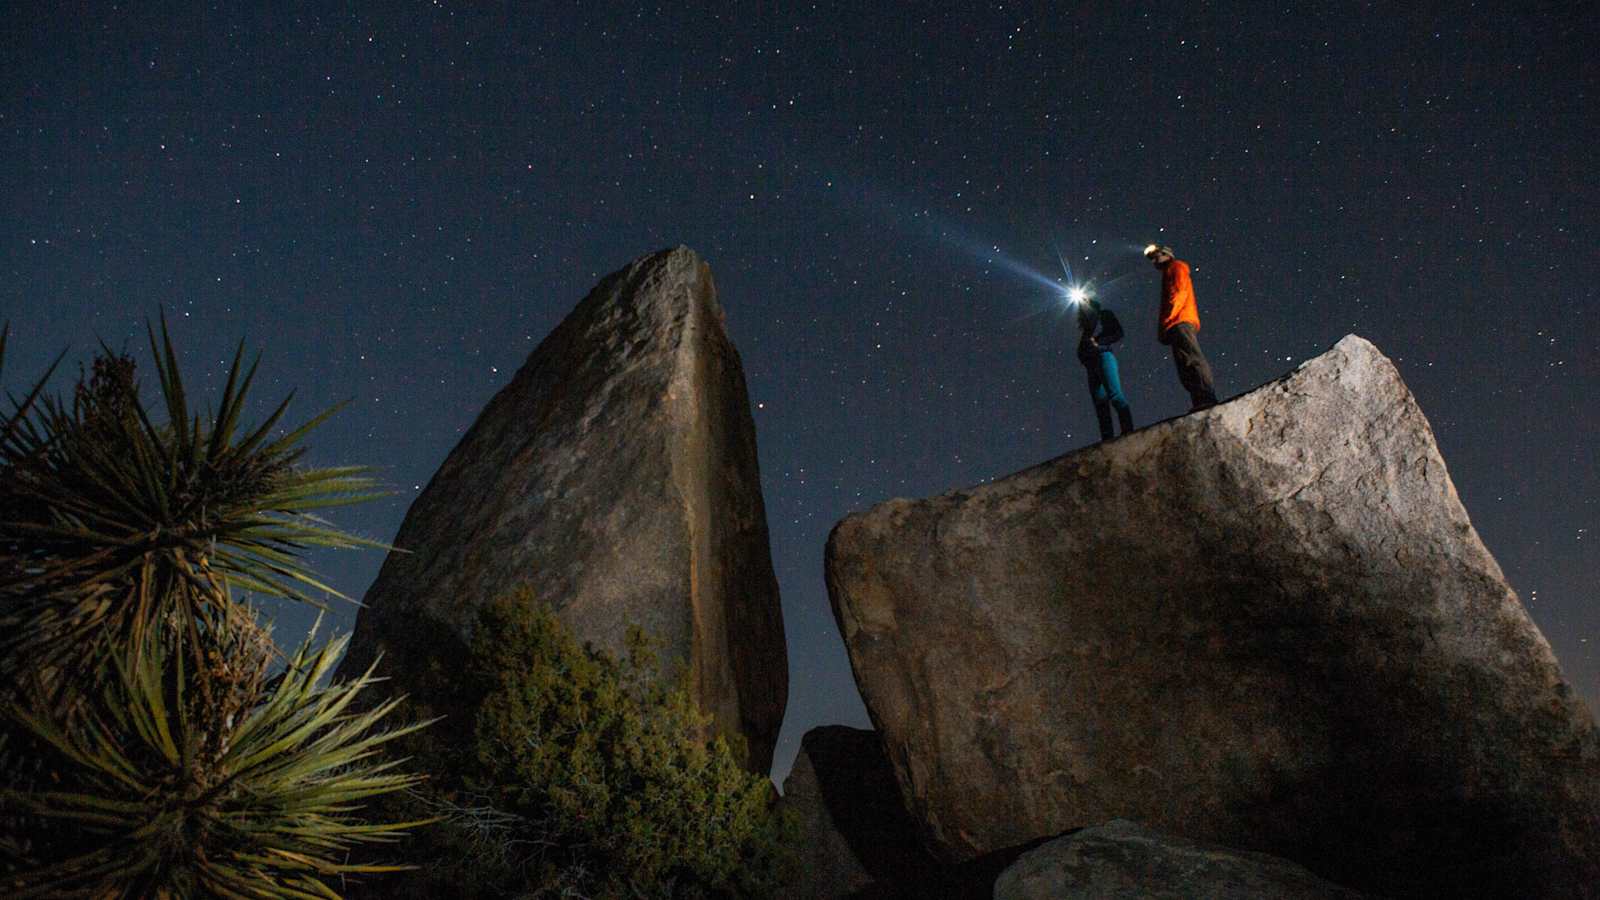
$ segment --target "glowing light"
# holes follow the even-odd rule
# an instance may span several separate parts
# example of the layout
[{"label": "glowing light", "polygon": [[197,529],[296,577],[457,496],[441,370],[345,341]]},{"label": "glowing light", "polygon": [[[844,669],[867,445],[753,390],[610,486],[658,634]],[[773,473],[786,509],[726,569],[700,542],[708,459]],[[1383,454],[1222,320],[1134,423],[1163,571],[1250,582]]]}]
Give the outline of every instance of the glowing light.
[{"label": "glowing light", "polygon": [[1088,290],[1080,285],[1075,285],[1068,288],[1067,295],[1069,300],[1074,304],[1081,305],[1085,303],[1089,298]]},{"label": "glowing light", "polygon": [[1148,245],[1144,248],[1143,255],[1148,258],[1157,252],[1159,248],[1159,245],[1153,243]]}]

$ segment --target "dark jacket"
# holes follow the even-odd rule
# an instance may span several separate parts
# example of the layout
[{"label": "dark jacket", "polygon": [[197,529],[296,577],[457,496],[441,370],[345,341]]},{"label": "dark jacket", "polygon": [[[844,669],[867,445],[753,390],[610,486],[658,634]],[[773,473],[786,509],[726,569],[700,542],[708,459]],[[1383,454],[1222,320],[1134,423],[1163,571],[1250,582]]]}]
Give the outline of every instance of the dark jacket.
[{"label": "dark jacket", "polygon": [[1123,329],[1114,313],[1101,307],[1096,301],[1090,300],[1080,306],[1078,313],[1080,332],[1077,354],[1080,361],[1086,365],[1097,364],[1099,351],[1111,351],[1111,346],[1121,340],[1124,335]]}]

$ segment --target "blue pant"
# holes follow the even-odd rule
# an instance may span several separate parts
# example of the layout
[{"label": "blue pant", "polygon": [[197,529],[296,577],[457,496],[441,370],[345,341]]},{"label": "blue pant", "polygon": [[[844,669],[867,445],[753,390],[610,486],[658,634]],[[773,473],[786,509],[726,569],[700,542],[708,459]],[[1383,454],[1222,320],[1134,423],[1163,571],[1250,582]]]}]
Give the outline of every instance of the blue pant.
[{"label": "blue pant", "polygon": [[1131,410],[1122,390],[1116,358],[1112,352],[1103,349],[1098,355],[1097,364],[1085,363],[1090,389],[1103,441],[1113,438],[1111,408],[1115,407],[1124,436],[1133,429]]}]

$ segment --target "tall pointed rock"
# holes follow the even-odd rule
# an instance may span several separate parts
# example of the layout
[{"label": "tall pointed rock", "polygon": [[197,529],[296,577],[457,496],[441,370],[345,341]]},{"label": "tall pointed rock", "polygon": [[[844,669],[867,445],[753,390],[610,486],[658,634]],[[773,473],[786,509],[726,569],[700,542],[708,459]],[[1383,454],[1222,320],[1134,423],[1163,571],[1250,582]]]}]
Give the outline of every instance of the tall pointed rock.
[{"label": "tall pointed rock", "polygon": [[787,699],[787,663],[777,583],[773,572],[747,389],[737,352],[727,336],[709,268],[692,250],[682,247],[643,257],[604,279],[534,351],[509,385],[494,397],[409,510],[380,574],[366,595],[343,671],[358,670],[383,651],[382,669],[404,690],[428,690],[420,673],[453,666],[481,605],[524,583],[585,641],[619,652],[628,626],[636,623],[663,642],[663,665],[685,665],[696,697],[725,732],[746,737],[750,769],[767,772]]}]

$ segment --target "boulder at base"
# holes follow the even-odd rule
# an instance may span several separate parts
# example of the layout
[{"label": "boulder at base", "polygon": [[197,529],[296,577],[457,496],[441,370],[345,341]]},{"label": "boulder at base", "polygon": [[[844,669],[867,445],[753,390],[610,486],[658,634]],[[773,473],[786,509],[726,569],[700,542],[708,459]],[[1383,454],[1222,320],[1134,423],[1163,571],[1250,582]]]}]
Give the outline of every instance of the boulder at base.
[{"label": "boulder at base", "polygon": [[358,671],[383,651],[382,672],[418,695],[419,705],[460,718],[461,712],[428,692],[448,683],[481,605],[524,583],[584,640],[618,653],[631,623],[661,640],[663,666],[685,666],[696,698],[725,732],[746,738],[751,770],[767,772],[787,697],[787,665],[777,583],[773,572],[747,390],[738,354],[726,335],[709,268],[694,252],[682,247],[644,257],[604,279],[536,349],[510,383],[494,397],[412,506],[360,613],[343,672]]},{"label": "boulder at base", "polygon": [[1299,865],[1264,854],[1241,852],[1155,833],[1122,819],[1101,826],[1088,828],[1054,840],[1022,856],[998,877],[993,894],[994,900],[1258,900],[1360,900],[1364,895],[1320,879]]},{"label": "boulder at base", "polygon": [[797,821],[797,880],[781,893],[791,900],[837,900],[857,896],[897,896],[924,882],[938,865],[921,845],[876,732],[837,725],[814,727],[804,737],[778,806]]},{"label": "boulder at base", "polygon": [[825,554],[830,596],[866,706],[880,732],[910,810],[934,850],[955,860],[1123,817],[1195,840],[1286,857],[1335,882],[1383,895],[1600,897],[1600,738],[1592,714],[1562,677],[1550,648],[1470,525],[1424,417],[1391,363],[1366,341],[1352,335],[1285,377],[1210,410],[1155,425],[982,486],[925,500],[892,500],[837,524]]}]

